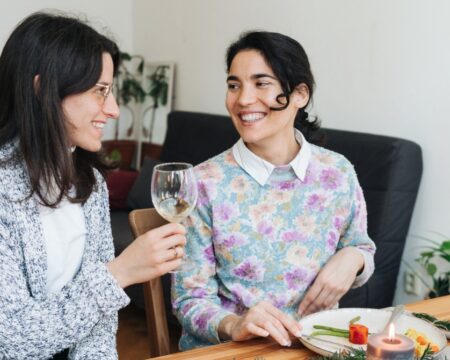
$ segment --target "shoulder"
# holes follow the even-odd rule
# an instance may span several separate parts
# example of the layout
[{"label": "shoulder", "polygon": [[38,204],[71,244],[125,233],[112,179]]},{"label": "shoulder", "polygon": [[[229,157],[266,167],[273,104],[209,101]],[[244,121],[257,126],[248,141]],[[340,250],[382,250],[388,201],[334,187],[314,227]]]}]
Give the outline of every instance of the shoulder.
[{"label": "shoulder", "polygon": [[353,169],[353,165],[344,155],[317,145],[311,145],[311,162],[312,162],[322,167],[334,167],[344,169]]},{"label": "shoulder", "polygon": [[98,192],[102,192],[107,191],[106,181],[105,178],[98,169],[94,168],[93,167],[93,171],[95,179],[95,184],[94,191]]},{"label": "shoulder", "polygon": [[311,174],[317,176],[321,179],[331,177],[335,178],[337,177],[347,183],[354,183],[358,179],[353,164],[343,155],[319,146],[311,145],[312,147],[310,163],[308,169]]},{"label": "shoulder", "polygon": [[211,180],[220,181],[224,179],[227,175],[240,168],[234,159],[233,154],[231,149],[227,149],[227,150],[217,155],[216,156],[201,163],[195,167],[195,173],[198,180]]},{"label": "shoulder", "polygon": [[9,201],[12,200],[16,201],[24,198],[29,195],[30,185],[27,171],[22,157],[15,143],[11,142],[0,146],[0,197]]},{"label": "shoulder", "polygon": [[0,163],[3,163],[11,159],[17,151],[16,141],[10,141],[0,146]]}]

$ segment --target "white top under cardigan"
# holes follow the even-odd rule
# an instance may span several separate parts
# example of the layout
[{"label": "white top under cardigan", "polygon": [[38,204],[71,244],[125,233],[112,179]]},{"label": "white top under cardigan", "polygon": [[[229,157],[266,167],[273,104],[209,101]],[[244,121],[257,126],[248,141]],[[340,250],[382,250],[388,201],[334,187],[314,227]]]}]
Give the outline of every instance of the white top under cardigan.
[{"label": "white top under cardigan", "polygon": [[39,204],[39,211],[43,229],[47,255],[47,284],[46,282],[47,293],[58,293],[69,281],[73,279],[80,267],[84,251],[86,239],[86,229],[83,211],[80,203],[71,203],[65,197],[56,208],[50,208]]}]

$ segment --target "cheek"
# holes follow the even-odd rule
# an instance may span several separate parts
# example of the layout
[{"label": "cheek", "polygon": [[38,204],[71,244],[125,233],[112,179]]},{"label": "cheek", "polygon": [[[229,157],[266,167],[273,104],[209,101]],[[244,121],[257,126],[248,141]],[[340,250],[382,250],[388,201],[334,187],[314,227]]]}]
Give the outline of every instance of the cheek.
[{"label": "cheek", "polygon": [[229,113],[232,109],[235,103],[235,95],[229,92],[227,92],[225,100],[225,105]]},{"label": "cheek", "polygon": [[[274,108],[282,106],[277,100],[277,97],[283,92],[279,91],[268,91],[267,93],[261,94],[260,99],[267,107],[274,107]],[[283,97],[279,100],[283,101]]]}]

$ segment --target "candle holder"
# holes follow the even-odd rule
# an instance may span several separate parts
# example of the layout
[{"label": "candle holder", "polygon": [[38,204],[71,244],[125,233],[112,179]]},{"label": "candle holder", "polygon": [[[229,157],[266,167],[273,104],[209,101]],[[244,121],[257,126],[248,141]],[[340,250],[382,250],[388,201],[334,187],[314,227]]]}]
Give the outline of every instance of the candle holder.
[{"label": "candle holder", "polygon": [[414,359],[414,341],[406,336],[397,333],[392,339],[386,333],[381,333],[378,334],[369,335],[367,347],[367,360],[410,360]]}]

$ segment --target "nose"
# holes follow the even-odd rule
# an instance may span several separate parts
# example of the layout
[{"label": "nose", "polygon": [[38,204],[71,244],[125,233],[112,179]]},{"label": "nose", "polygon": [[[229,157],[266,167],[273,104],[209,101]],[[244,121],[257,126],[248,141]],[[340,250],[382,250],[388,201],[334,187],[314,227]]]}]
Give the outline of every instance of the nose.
[{"label": "nose", "polygon": [[252,104],[256,101],[256,95],[254,90],[251,86],[247,86],[243,85],[239,94],[239,96],[238,101],[241,106],[246,106]]},{"label": "nose", "polygon": [[115,98],[114,94],[112,92],[106,97],[105,102],[103,108],[103,112],[109,117],[107,118],[117,119],[119,116],[120,112],[119,107]]}]

